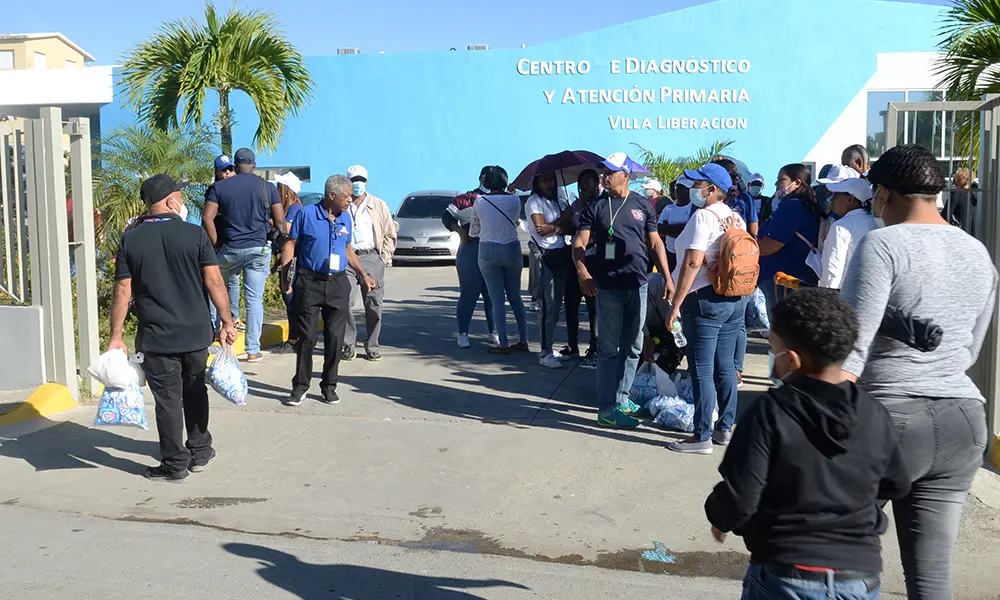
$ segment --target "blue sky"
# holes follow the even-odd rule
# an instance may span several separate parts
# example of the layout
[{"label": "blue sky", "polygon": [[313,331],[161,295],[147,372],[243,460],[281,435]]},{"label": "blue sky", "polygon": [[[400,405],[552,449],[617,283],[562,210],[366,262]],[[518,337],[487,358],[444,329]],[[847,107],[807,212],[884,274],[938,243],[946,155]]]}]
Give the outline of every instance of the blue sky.
[{"label": "blue sky", "polygon": [[[275,12],[285,30],[305,55],[332,54],[339,47],[360,47],[364,53],[448,50],[451,46],[462,49],[471,44],[487,44],[496,48],[516,48],[522,44],[531,45],[623,22],[630,21],[701,3],[706,0],[636,0],[623,4],[609,3],[605,0],[505,0],[501,2],[484,2],[476,0],[362,0],[353,2],[309,0],[240,0],[235,4],[242,8],[258,8]],[[43,3],[14,1],[4,8],[2,27],[8,32],[18,33],[60,31],[95,56],[98,64],[116,64],[122,53],[154,32],[160,22],[185,17],[200,17],[204,9],[204,0],[175,0],[171,2],[137,2],[133,0],[103,0],[86,4],[85,11],[77,0],[53,0]],[[900,0],[939,5],[949,4],[951,0]],[[612,6],[629,6],[627,11],[611,10]],[[220,9],[229,8],[229,2],[216,2]]]}]

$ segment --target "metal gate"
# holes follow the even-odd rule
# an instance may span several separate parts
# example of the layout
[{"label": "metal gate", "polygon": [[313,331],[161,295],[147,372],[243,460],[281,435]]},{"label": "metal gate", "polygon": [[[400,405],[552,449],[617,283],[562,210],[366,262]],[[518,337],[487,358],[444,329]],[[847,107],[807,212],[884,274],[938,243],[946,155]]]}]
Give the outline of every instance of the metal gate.
[{"label": "metal gate", "polygon": [[[1000,96],[980,101],[958,101],[890,103],[886,115],[886,148],[912,143],[916,143],[934,152],[948,180],[948,188],[943,194],[944,216],[984,243],[995,264],[1000,269],[1000,157]],[[1000,301],[998,301],[988,333],[978,360],[969,372],[987,399],[987,415],[990,429],[995,438],[1000,432],[1000,338],[997,331],[1000,320]],[[968,169],[971,182],[967,190],[958,188],[953,177],[960,168]],[[1000,448],[995,441],[993,451],[995,462]]]},{"label": "metal gate", "polygon": [[[89,118],[75,118],[63,123],[59,108],[42,108],[38,119],[0,122],[0,265],[0,297],[5,305],[30,305],[42,308],[42,344],[45,380],[66,385],[74,399],[79,398],[80,376],[99,354],[99,340],[91,144]],[[68,201],[72,202],[72,244],[70,240]],[[96,391],[96,383],[85,378],[88,388]],[[67,173],[70,178],[71,198],[67,193]],[[7,339],[2,343],[16,345],[19,341]],[[69,139],[68,156],[63,136]],[[75,266],[75,276],[71,275],[71,261]],[[74,291],[76,308],[74,320]]]}]

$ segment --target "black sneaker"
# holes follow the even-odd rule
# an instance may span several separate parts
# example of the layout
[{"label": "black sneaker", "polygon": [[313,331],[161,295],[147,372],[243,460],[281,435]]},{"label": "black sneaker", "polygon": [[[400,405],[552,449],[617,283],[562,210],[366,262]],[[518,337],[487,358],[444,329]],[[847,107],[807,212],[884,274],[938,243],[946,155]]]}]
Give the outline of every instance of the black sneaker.
[{"label": "black sneaker", "polygon": [[286,406],[293,407],[301,405],[303,394],[301,393],[295,393],[293,392],[288,398],[283,401],[283,404]]},{"label": "black sneaker", "polygon": [[579,348],[574,346],[567,345],[562,348],[559,353],[560,358],[567,359],[577,357],[579,357],[580,353]]},{"label": "black sneaker", "polygon": [[271,352],[282,355],[291,354],[295,354],[296,352],[294,343],[290,341],[286,341]]},{"label": "black sneaker", "polygon": [[211,449],[210,455],[203,463],[199,463],[192,461],[189,471],[193,473],[200,473],[206,471],[209,467],[211,463],[215,460],[217,456],[217,452],[213,449]]},{"label": "black sneaker", "polygon": [[383,358],[378,350],[369,350],[366,357],[368,361],[375,362],[379,361]]},{"label": "black sneaker", "polygon": [[187,470],[176,472],[166,471],[161,465],[147,468],[143,476],[150,481],[154,481],[174,483],[184,483],[187,479],[189,475]]},{"label": "black sneaker", "polygon": [[328,389],[323,392],[323,402],[330,405],[339,404],[341,400],[335,389]]},{"label": "black sneaker", "polygon": [[344,346],[342,356],[342,361],[353,361],[356,357],[356,353],[355,349],[351,346]]}]

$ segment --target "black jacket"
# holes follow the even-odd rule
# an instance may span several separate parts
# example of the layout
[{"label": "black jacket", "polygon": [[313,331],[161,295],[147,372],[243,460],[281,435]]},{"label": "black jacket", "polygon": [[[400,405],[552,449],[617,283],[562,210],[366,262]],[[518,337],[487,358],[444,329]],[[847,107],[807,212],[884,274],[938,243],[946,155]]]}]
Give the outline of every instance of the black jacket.
[{"label": "black jacket", "polygon": [[853,383],[834,385],[807,377],[800,377],[759,397],[739,421],[719,470],[724,480],[716,486],[704,505],[709,522],[723,532],[732,531],[743,537],[753,563],[795,565],[875,572],[881,571],[880,537],[887,529],[887,518],[877,501],[902,497],[909,491],[910,479],[901,455],[897,433],[885,407]]}]

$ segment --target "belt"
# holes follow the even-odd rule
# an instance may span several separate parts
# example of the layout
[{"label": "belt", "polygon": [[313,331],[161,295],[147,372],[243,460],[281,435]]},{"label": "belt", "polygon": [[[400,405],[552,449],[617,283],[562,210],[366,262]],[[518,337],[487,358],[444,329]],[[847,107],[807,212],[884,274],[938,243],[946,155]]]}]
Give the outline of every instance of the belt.
[{"label": "belt", "polygon": [[368,249],[364,250],[355,250],[355,254],[360,256],[363,255],[377,254],[380,252],[376,249]]},{"label": "belt", "polygon": [[346,277],[346,271],[342,271],[331,273],[320,273],[299,267],[296,273],[296,276],[305,276],[314,280],[329,281],[342,276]]},{"label": "belt", "polygon": [[794,579],[817,582],[826,582],[829,573],[833,572],[833,578],[835,582],[861,581],[865,583],[867,589],[870,593],[880,586],[880,575],[876,573],[850,570],[843,570],[812,568],[803,568],[795,566],[775,564],[766,564],[762,566],[763,572],[774,577]]}]

